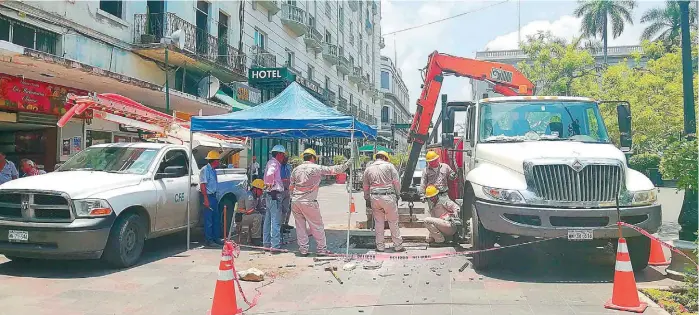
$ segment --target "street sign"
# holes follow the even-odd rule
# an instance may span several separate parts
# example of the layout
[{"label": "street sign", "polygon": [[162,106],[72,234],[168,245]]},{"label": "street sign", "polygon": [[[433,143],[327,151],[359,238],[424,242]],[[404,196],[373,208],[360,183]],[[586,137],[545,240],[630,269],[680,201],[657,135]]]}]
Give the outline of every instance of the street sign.
[{"label": "street sign", "polygon": [[402,124],[400,124],[396,123],[398,124],[393,124],[394,128],[397,129],[409,129],[411,126],[412,125],[408,123]]}]

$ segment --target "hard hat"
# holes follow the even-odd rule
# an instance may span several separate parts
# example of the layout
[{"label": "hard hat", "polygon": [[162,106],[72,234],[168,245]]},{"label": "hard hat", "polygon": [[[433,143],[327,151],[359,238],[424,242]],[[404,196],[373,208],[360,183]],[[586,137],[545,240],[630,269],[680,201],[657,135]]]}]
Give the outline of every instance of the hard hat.
[{"label": "hard hat", "polygon": [[206,157],[206,160],[219,160],[220,158],[220,154],[218,151],[212,150],[210,151],[209,151]]},{"label": "hard hat", "polygon": [[551,123],[557,122],[559,123],[561,122],[561,118],[558,116],[552,116],[550,120]]},{"label": "hard hat", "polygon": [[433,185],[429,185],[426,189],[425,193],[425,197],[431,197],[436,196],[439,192],[439,190]]},{"label": "hard hat", "polygon": [[434,151],[431,150],[426,153],[426,161],[429,162],[433,161],[439,158],[439,155]]},{"label": "hard hat", "polygon": [[255,179],[252,183],[252,187],[260,189],[264,189],[264,187],[265,185],[263,180],[261,179]]},{"label": "hard hat", "polygon": [[282,145],[276,145],[272,148],[271,152],[278,152],[286,154],[286,151],[284,146]]},{"label": "hard hat", "polygon": [[307,148],[309,149],[304,150],[302,154],[302,156],[309,155],[311,155],[317,158],[317,154],[315,150],[311,148]]},{"label": "hard hat", "polygon": [[383,151],[379,151],[374,155],[374,159],[375,159],[380,155],[382,155],[387,158],[390,158],[389,154],[387,152]]}]

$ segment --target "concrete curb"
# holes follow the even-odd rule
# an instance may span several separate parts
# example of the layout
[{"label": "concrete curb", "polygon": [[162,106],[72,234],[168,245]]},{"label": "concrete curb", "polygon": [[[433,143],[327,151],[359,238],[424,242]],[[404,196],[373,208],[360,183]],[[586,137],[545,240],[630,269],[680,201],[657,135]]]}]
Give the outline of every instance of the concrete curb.
[{"label": "concrete curb", "polygon": [[649,307],[653,308],[659,313],[663,315],[672,315],[663,308],[656,303],[650,298],[640,291],[638,291],[640,300],[646,303],[650,306]]}]

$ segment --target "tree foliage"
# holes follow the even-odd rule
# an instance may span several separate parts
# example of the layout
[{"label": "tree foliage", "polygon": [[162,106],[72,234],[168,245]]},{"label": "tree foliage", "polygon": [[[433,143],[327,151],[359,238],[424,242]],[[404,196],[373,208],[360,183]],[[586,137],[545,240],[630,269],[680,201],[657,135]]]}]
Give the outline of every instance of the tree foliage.
[{"label": "tree foliage", "polygon": [[[680,46],[680,8],[677,1],[667,0],[664,8],[651,8],[642,15],[641,19],[641,23],[648,23],[641,36],[641,39],[646,40],[659,41],[668,47],[676,46]],[[690,6],[690,24],[695,24],[697,13],[694,6]]]},{"label": "tree foliage", "polygon": [[611,25],[612,38],[616,38],[623,33],[626,23],[633,24],[632,12],[636,5],[635,1],[629,0],[591,0],[583,1],[581,0],[578,7],[574,10],[576,17],[582,18],[581,31],[584,37],[595,37],[599,36],[603,41],[603,48],[606,56],[608,37],[608,25]]},{"label": "tree foliage", "polygon": [[677,187],[680,189],[693,190],[697,190],[697,184],[699,179],[698,174],[698,149],[696,140],[690,141],[686,140],[672,142],[669,147],[664,151],[661,163],[661,171],[664,176],[677,179]]}]

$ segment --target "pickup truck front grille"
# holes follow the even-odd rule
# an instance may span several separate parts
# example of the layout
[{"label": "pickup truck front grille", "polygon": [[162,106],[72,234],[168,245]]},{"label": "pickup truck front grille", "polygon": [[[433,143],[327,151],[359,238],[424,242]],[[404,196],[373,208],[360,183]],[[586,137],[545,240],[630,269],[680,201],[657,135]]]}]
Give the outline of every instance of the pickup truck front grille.
[{"label": "pickup truck front grille", "polygon": [[614,201],[621,188],[623,174],[620,166],[616,165],[592,164],[580,167],[576,171],[571,165],[565,164],[551,164],[547,165],[534,165],[530,174],[530,180],[537,195],[548,201],[579,202],[609,202]]},{"label": "pickup truck front grille", "polygon": [[7,220],[23,221],[42,222],[68,222],[72,221],[72,213],[69,199],[59,194],[23,192],[0,192],[0,219]]}]

